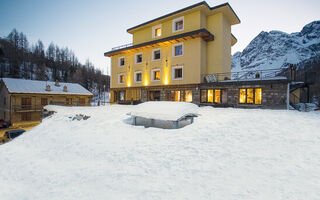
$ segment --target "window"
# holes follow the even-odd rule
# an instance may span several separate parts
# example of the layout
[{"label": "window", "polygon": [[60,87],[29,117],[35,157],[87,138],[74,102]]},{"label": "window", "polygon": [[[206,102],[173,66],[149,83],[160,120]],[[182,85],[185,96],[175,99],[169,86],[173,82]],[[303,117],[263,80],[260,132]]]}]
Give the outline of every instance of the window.
[{"label": "window", "polygon": [[152,81],[160,81],[160,69],[153,69],[155,70],[151,70]]},{"label": "window", "polygon": [[152,28],[152,38],[156,38],[161,36],[162,34],[162,25],[161,24],[153,27]]},{"label": "window", "polygon": [[23,112],[25,113],[21,113],[21,121],[31,121],[31,113],[29,112]]},{"label": "window", "polygon": [[161,57],[161,49],[154,49],[152,52],[152,60],[159,60]]},{"label": "window", "polygon": [[66,103],[67,105],[71,105],[72,103],[72,98],[66,98]]},{"label": "window", "polygon": [[119,84],[123,84],[125,81],[125,75],[123,74],[119,74],[118,77],[118,82]]},{"label": "window", "polygon": [[31,107],[31,98],[21,98],[21,107],[26,109],[30,109]]},{"label": "window", "polygon": [[177,67],[173,67],[172,70],[172,80],[182,80],[183,78],[183,66],[175,66]]},{"label": "window", "polygon": [[160,91],[148,91],[148,100],[151,101],[160,101]]},{"label": "window", "polygon": [[[201,100],[200,98],[201,103],[213,103],[217,104],[226,103],[227,101],[226,96],[223,102],[222,99],[222,94],[223,94],[221,89],[209,89],[207,90],[201,90]],[[225,94],[227,94],[226,91]]]},{"label": "window", "polygon": [[133,73],[135,74],[134,79],[135,83],[139,83],[142,82],[142,72],[140,71],[136,72]]},{"label": "window", "polygon": [[174,44],[173,46],[173,50],[172,54],[174,54],[171,56],[176,57],[184,55],[183,54],[183,43],[177,43],[179,44]]},{"label": "window", "polygon": [[125,93],[126,92],[123,91],[119,92],[119,97],[120,101],[124,101],[125,99]]},{"label": "window", "polygon": [[44,106],[48,105],[48,99],[46,98],[41,98],[41,105]]},{"label": "window", "polygon": [[125,66],[125,57],[119,57],[118,64],[120,67]]},{"label": "window", "polygon": [[248,104],[261,104],[262,102],[262,89],[260,88],[241,88],[243,89],[239,89],[239,103],[243,104],[247,103]]},{"label": "window", "polygon": [[184,17],[179,17],[181,18],[174,19],[172,24],[173,28],[172,26],[173,32],[175,32],[184,30]]},{"label": "window", "polygon": [[214,95],[215,93],[214,98],[214,102],[220,104],[221,102],[221,90],[220,89],[216,89]]},{"label": "window", "polygon": [[188,102],[192,102],[192,90],[186,90],[185,93],[185,101]]},{"label": "window", "polygon": [[213,103],[213,91],[215,90],[208,90],[208,98],[207,102]]},{"label": "window", "polygon": [[142,53],[137,53],[139,54],[135,54],[135,64],[143,63],[142,62]]},{"label": "window", "polygon": [[80,98],[79,100],[79,104],[82,105],[86,104],[85,103],[85,98]]}]

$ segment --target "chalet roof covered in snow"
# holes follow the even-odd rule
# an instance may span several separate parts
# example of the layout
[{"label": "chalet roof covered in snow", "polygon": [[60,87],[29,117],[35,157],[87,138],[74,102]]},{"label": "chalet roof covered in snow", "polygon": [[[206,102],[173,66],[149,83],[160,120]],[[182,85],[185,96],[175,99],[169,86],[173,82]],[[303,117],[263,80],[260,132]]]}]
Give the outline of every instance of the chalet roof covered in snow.
[{"label": "chalet roof covered in snow", "polygon": [[[3,81],[5,85],[10,93],[31,93],[52,94],[66,94],[89,95],[93,95],[92,93],[83,87],[79,84],[75,83],[68,83],[60,82],[58,87],[55,84],[55,82],[46,81],[30,80],[21,79],[7,78],[2,78]],[[47,85],[51,86],[50,87],[50,91],[46,89]],[[66,86],[68,91],[64,91],[64,86]]]}]

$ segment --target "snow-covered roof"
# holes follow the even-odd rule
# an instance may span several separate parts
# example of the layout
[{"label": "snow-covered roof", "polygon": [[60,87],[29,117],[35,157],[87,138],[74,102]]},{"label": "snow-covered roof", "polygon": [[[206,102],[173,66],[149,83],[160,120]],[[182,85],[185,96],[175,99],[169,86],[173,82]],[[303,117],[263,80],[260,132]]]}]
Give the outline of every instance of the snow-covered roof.
[{"label": "snow-covered roof", "polygon": [[164,120],[169,120],[176,121],[186,116],[197,116],[198,114],[197,115],[198,106],[194,104],[190,103],[180,102],[168,102],[164,101],[158,102],[153,101],[153,102],[149,101],[151,102],[147,102],[140,104],[136,105],[128,115],[141,117],[153,119]]},{"label": "snow-covered roof", "polygon": [[[92,93],[83,87],[79,84],[75,83],[68,83],[60,82],[59,85],[61,86],[57,86],[56,87],[55,82],[46,81],[30,80],[23,79],[7,78],[2,78],[3,81],[5,85],[10,93],[31,93],[52,94],[71,94],[76,95],[93,95]],[[46,88],[47,85],[50,85],[50,91],[47,91]],[[63,90],[64,86],[67,86],[67,90],[66,92]]]}]

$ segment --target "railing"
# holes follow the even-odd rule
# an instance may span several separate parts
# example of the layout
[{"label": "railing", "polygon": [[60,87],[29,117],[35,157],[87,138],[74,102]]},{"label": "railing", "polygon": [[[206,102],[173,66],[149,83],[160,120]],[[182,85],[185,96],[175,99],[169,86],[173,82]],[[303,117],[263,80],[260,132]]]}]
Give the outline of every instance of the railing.
[{"label": "railing", "polygon": [[112,48],[112,52],[114,50],[116,50],[124,48],[130,47],[134,44],[130,43],[128,44],[127,44],[115,47]]},{"label": "railing", "polygon": [[90,106],[90,104],[84,102],[78,101],[50,101],[49,105],[50,103],[50,105],[54,105],[69,106]]},{"label": "railing", "polygon": [[257,70],[249,71],[233,72],[221,73],[211,74],[207,74],[203,75],[203,78],[204,82],[218,82],[231,80],[233,81],[252,80],[256,80],[271,79],[277,77],[284,77],[288,78],[289,73],[281,69],[269,69],[267,70]]}]

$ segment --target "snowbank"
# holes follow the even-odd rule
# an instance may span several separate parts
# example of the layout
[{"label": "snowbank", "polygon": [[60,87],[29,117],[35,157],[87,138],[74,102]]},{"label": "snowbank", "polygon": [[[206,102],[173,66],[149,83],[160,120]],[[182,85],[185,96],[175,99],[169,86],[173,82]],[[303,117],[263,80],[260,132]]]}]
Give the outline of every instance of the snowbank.
[{"label": "snowbank", "polygon": [[194,104],[190,103],[180,102],[173,102],[157,101],[159,102],[153,101],[155,102],[146,102],[133,107],[132,111],[128,114],[133,116],[137,116],[147,118],[163,120],[170,120],[175,121],[186,115],[190,114],[194,114],[197,115],[198,110],[198,106]]},{"label": "snowbank", "polygon": [[[57,113],[46,119],[39,125],[11,142],[0,146],[0,200],[38,199],[56,200],[65,199],[71,200],[102,199],[128,200],[133,199],[221,199],[225,200],[242,199],[282,199],[318,199],[320,195],[320,112],[308,112],[265,110],[200,107],[196,110],[200,115],[194,123],[181,129],[169,130],[131,126],[124,122],[129,117],[125,114],[136,106],[128,106],[113,105],[101,107],[58,107]],[[68,117],[81,114],[92,116],[86,120],[73,120]]]}]

